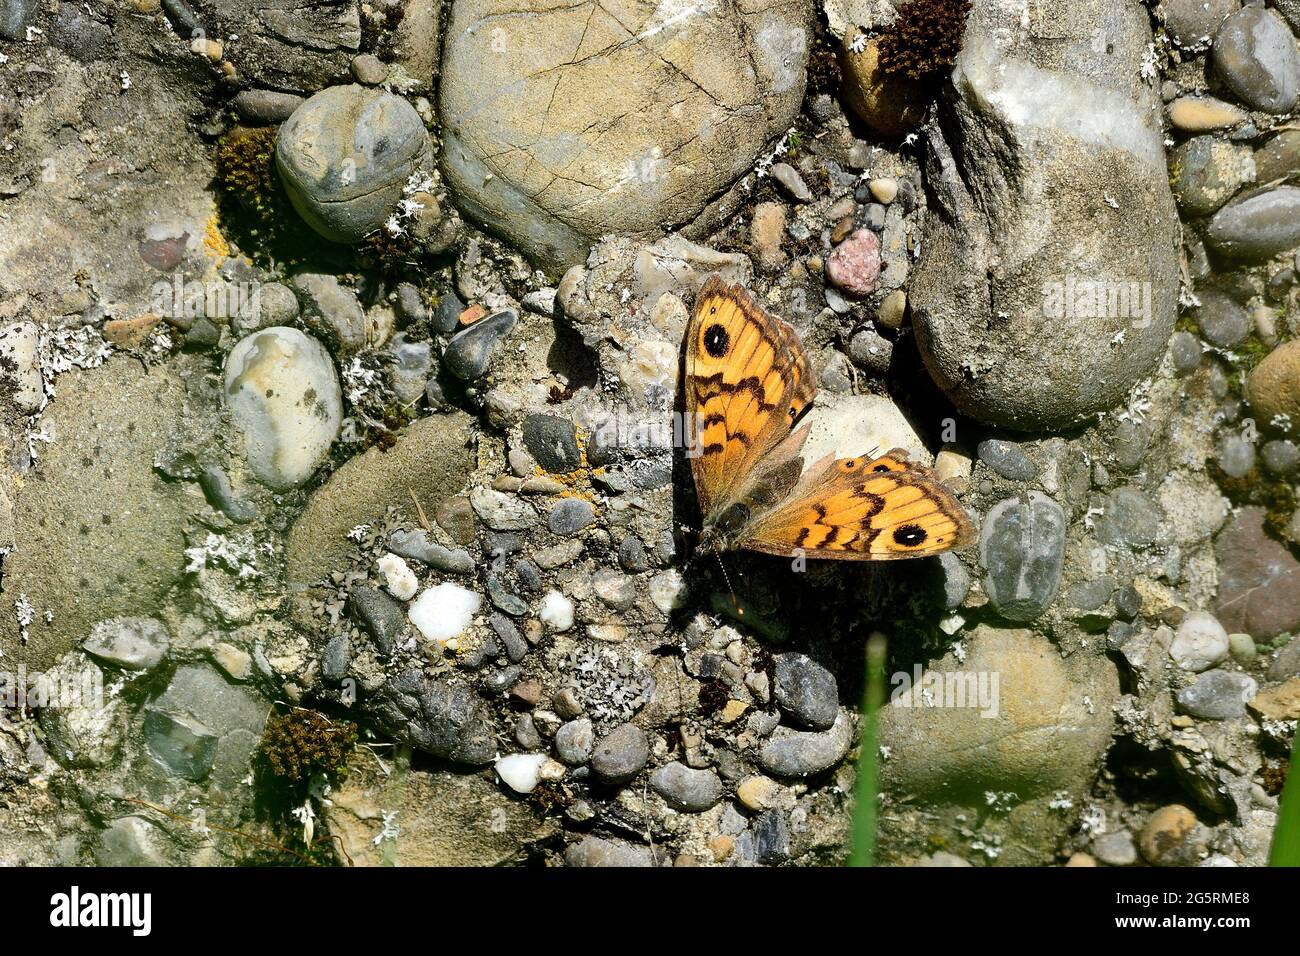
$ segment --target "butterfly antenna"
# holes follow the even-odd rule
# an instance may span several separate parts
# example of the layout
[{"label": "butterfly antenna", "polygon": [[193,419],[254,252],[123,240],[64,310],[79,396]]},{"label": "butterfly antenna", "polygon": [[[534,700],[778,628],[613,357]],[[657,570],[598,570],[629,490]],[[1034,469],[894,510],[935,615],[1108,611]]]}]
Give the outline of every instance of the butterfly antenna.
[{"label": "butterfly antenna", "polygon": [[743,617],[744,610],[739,601],[730,581],[729,576],[720,552],[716,551],[714,553],[729,591],[734,608],[737,615]]}]

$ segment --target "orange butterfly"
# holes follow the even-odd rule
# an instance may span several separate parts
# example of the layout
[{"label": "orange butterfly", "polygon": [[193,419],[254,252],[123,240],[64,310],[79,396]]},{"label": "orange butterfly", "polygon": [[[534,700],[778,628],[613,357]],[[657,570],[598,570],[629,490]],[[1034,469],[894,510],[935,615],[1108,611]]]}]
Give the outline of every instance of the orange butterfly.
[{"label": "orange butterfly", "polygon": [[821,459],[804,473],[801,451],[809,426],[794,427],[816,395],[809,361],[793,328],[760,307],[743,287],[727,284],[715,273],[702,286],[687,333],[685,368],[685,406],[695,454],[691,464],[703,520],[701,551],[741,548],[793,557],[863,560],[881,560],[927,556],[968,544],[973,528],[964,509],[927,468],[912,462],[900,448],[876,458]]}]

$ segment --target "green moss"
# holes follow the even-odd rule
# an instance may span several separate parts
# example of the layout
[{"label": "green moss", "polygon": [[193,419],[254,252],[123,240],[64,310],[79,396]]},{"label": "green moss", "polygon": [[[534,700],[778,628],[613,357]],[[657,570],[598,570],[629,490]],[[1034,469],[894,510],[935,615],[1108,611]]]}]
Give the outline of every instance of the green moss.
[{"label": "green moss", "polygon": [[[291,270],[312,259],[331,261],[337,257],[340,249],[317,235],[298,215],[282,185],[275,163],[275,144],[279,127],[252,127],[234,126],[216,144],[214,187],[219,206],[222,231],[243,253],[263,265]],[[340,269],[337,264],[330,267],[332,272]]]},{"label": "green moss", "polygon": [[1266,356],[1272,351],[1272,347],[1267,345],[1256,336],[1252,335],[1234,349],[1239,358],[1239,365],[1243,372],[1249,372]]},{"label": "green moss", "polygon": [[904,75],[914,80],[927,80],[950,69],[959,51],[966,18],[971,8],[971,0],[912,0],[899,10],[898,18],[880,35],[879,58],[881,67],[885,72]]},{"label": "green moss", "polygon": [[336,776],[343,768],[357,741],[357,727],[349,722],[335,722],[317,711],[296,708],[284,714],[273,714],[266,723],[260,747],[270,770],[275,776],[291,781],[302,782],[319,773]]},{"label": "green moss", "polygon": [[1287,530],[1297,505],[1295,491],[1289,483],[1275,480],[1264,485],[1261,496],[1263,504],[1266,510],[1264,522],[1266,532],[1279,541],[1288,542]]},{"label": "green moss", "polygon": [[217,183],[222,190],[239,202],[244,209],[268,218],[279,210],[282,195],[274,164],[274,157],[277,127],[260,127],[254,128],[235,126],[221,137],[216,150]]}]

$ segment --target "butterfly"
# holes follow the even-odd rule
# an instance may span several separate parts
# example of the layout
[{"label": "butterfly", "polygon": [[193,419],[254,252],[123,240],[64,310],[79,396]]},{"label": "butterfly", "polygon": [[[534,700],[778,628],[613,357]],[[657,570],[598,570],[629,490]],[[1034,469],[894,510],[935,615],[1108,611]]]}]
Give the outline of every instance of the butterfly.
[{"label": "butterfly", "polygon": [[793,327],[764,310],[742,286],[728,284],[715,273],[701,286],[686,336],[683,386],[694,482],[703,519],[700,552],[745,549],[792,557],[858,560],[883,560],[927,556],[966,545],[972,537],[972,523],[962,507],[929,469],[910,460],[906,451],[897,448],[878,457],[824,458],[806,470],[800,453],[811,426],[799,423],[817,395],[810,363]]}]

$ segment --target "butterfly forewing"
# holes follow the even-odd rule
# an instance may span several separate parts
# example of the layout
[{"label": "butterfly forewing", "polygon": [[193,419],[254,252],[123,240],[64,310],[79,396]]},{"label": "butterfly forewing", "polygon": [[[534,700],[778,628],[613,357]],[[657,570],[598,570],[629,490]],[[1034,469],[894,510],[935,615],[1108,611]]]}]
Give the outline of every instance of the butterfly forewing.
[{"label": "butterfly forewing", "polygon": [[702,512],[708,518],[739,499],[764,458],[772,454],[790,434],[793,423],[816,395],[807,359],[794,330],[759,307],[742,287],[727,284],[714,274],[702,285],[688,334],[686,361],[687,413],[695,430],[696,452],[692,467]]}]

